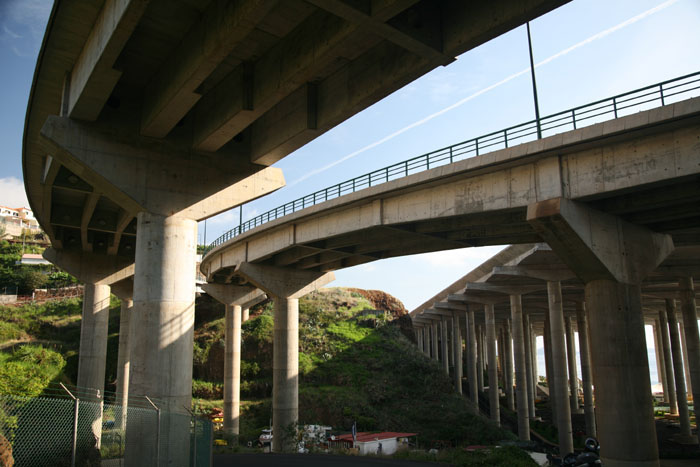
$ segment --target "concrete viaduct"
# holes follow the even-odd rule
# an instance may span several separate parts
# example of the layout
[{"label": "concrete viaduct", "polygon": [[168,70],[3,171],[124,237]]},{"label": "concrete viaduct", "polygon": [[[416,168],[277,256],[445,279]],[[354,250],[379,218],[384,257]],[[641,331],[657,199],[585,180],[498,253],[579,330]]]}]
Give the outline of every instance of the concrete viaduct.
[{"label": "concrete viaduct", "polygon": [[[181,412],[190,406],[195,285],[196,223],[284,186],[282,171],[271,165],[347,118],[436,67],[450,63],[457,56],[560,5],[567,0],[500,0],[488,2],[453,0],[371,0],[355,2],[340,0],[236,0],[55,0],[35,71],[26,118],[23,145],[23,172],[29,203],[54,246],[45,256],[86,283],[80,345],[78,386],[103,390],[109,291],[122,298],[123,317],[120,353],[120,394],[156,398],[165,412]],[[250,262],[225,271],[213,271],[211,293],[229,305],[231,327],[240,321],[238,308],[256,300],[263,291],[275,299],[275,430],[296,420],[295,375],[296,297],[332,278],[324,272],[298,270],[291,261],[272,266]],[[155,433],[132,419],[127,427],[126,461],[130,465],[154,465]],[[180,465],[187,461],[189,425],[163,420],[161,464]],[[246,278],[245,290],[229,285],[233,276]],[[274,450],[282,450],[281,437],[275,436]]]},{"label": "concrete viaduct", "polygon": [[[563,452],[572,451],[570,409],[578,410],[578,398],[568,399],[567,375],[575,373],[574,360],[566,358],[565,336],[578,327],[580,336],[588,335],[591,359],[583,362],[585,402],[589,431],[602,439],[604,466],[655,466],[659,464],[643,322],[676,323],[675,300],[680,300],[684,320],[684,338],[695,392],[700,388],[700,351],[692,277],[700,274],[700,98],[694,98],[431,169],[337,198],[256,227],[211,250],[202,261],[202,270],[211,284],[255,285],[268,292],[273,289],[260,281],[274,272],[294,270],[313,278],[346,267],[395,256],[483,245],[515,244],[411,313],[421,349],[435,358],[439,355],[447,372],[451,361],[460,361],[461,344],[449,351],[448,342],[461,343],[460,326],[453,326],[449,338],[447,322],[467,315],[468,382],[474,406],[481,384],[475,354],[506,355],[502,364],[516,372],[504,371],[508,405],[517,409],[520,437],[529,439],[529,413],[534,413],[533,331],[546,336],[550,379]],[[690,436],[683,378],[676,376],[677,404],[686,434]],[[491,385],[492,416],[498,420],[497,385]],[[672,342],[680,338],[673,325],[664,324]],[[496,361],[489,361],[490,381],[496,381]],[[594,415],[591,386],[596,389]],[[502,332],[496,341],[496,322]],[[461,382],[459,370],[452,373]],[[513,352],[516,362],[508,361]]]}]

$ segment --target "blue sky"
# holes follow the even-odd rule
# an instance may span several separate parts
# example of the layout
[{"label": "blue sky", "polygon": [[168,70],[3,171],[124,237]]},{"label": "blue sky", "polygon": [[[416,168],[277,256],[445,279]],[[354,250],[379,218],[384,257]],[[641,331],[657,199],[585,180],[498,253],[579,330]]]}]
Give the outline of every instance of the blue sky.
[{"label": "blue sky", "polygon": [[[459,57],[454,63],[427,74],[306,145],[277,164],[284,172],[288,187],[243,207],[244,220],[298,197],[370,171],[453,143],[533,119],[534,115],[526,32],[524,25]],[[674,77],[700,70],[700,0],[576,0],[531,22],[532,37],[541,114],[544,115]],[[0,0],[0,85],[2,101],[0,108],[0,138],[3,142],[0,178],[0,204],[13,206],[26,205],[22,185],[21,146],[25,112],[37,54],[52,2],[44,0]],[[500,250],[500,246],[411,256],[372,263],[336,272],[335,285],[385,290],[397,297],[411,310]],[[207,242],[239,223],[237,209],[207,221]],[[200,224],[200,242],[204,242],[204,224]],[[344,162],[330,165],[344,157]]]}]

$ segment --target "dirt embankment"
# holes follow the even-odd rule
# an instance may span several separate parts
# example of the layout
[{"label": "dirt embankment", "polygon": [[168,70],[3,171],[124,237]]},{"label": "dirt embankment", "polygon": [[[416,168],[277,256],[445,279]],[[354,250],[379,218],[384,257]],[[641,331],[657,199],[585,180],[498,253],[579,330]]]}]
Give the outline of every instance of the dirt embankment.
[{"label": "dirt embankment", "polygon": [[379,290],[369,290],[353,288],[348,288],[347,291],[357,293],[361,295],[370,302],[375,309],[390,312],[394,318],[398,318],[408,313],[401,301],[391,295]]}]

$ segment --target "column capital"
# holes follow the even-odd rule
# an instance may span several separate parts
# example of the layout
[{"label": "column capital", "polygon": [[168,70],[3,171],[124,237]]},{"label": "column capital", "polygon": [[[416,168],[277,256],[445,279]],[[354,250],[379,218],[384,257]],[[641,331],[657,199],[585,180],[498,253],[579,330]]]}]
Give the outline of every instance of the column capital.
[{"label": "column capital", "polygon": [[591,208],[583,203],[563,198],[554,198],[529,205],[527,211],[527,220],[535,230],[584,282],[602,279],[606,279],[629,284],[638,284],[666,258],[675,249],[670,235],[656,233],[646,228],[628,222],[620,218]]},{"label": "column capital", "polygon": [[243,277],[256,286],[267,293],[276,297],[291,298],[298,298],[307,294],[329,283],[335,279],[334,272],[318,272],[276,267],[245,262],[240,264],[236,268],[236,273]]}]

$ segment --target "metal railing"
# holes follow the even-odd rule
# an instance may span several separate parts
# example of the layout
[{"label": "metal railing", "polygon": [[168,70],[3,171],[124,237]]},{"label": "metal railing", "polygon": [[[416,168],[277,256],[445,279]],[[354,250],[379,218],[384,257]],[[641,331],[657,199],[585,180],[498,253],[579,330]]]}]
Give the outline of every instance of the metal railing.
[{"label": "metal railing", "polygon": [[437,167],[455,162],[536,139],[539,125],[543,136],[548,136],[565,131],[573,130],[596,123],[621,117],[636,112],[664,105],[679,100],[676,96],[689,93],[700,88],[700,72],[693,73],[559,112],[554,114],[471,139],[388,166],[315,192],[270,210],[253,218],[226,232],[208,245],[205,253],[233,238],[260,225],[323,202],[357,191]]}]

